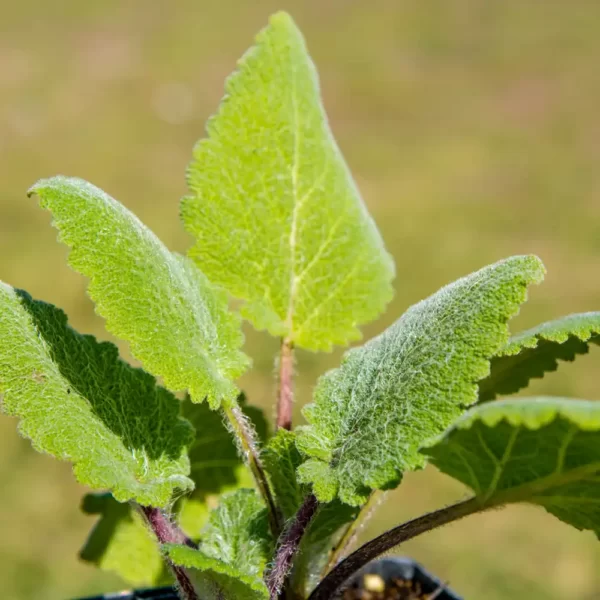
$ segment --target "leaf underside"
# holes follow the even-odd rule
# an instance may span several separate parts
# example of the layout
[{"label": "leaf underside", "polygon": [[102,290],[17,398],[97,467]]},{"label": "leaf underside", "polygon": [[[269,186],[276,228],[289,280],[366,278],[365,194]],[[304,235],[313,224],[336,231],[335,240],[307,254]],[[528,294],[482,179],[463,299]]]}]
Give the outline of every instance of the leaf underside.
[{"label": "leaf underside", "polygon": [[29,192],[40,197],[40,205],[53,213],[53,224],[59,231],[59,239],[71,248],[69,263],[73,269],[90,279],[88,293],[95,303],[97,312],[106,319],[107,330],[128,342],[132,353],[150,373],[162,379],[171,391],[189,390],[193,402],[201,402],[205,397],[214,409],[224,400],[233,401],[239,392],[231,380],[242,374],[248,365],[248,358],[238,350],[243,340],[238,317],[229,312],[226,292],[216,289],[190,260],[169,251],[155,235],[121,204],[96,187],[82,180],[60,176],[38,182]]},{"label": "leaf underside", "polygon": [[180,417],[180,403],[170,392],[156,385],[155,379],[140,369],[134,369],[119,358],[117,348],[108,342],[100,343],[91,336],[80,335],[68,326],[66,315],[54,306],[35,300],[25,293],[0,282],[0,391],[3,411],[20,419],[19,432],[31,440],[35,449],[74,463],[74,473],[80,482],[96,489],[109,489],[119,501],[135,500],[144,505],[162,506],[168,503],[174,491],[191,489],[194,483],[188,478],[189,468],[187,445],[192,442],[193,431],[189,423]]},{"label": "leaf underside", "polygon": [[498,401],[477,406],[467,413],[432,447],[423,450],[440,470],[470,487],[481,501],[482,507],[518,502],[525,502],[539,505],[563,521],[581,530],[591,530],[600,536],[600,402],[559,398],[540,397]]},{"label": "leaf underside", "polygon": [[393,263],[363,203],[331,133],[320,98],[317,74],[299,30],[288,15],[278,12],[256,39],[256,43],[238,63],[238,69],[227,81],[225,98],[216,116],[207,123],[208,137],[197,144],[188,172],[188,184],[192,195],[183,199],[181,213],[185,227],[198,241],[189,253],[211,280],[223,285],[235,297],[245,300],[244,315],[259,329],[266,329],[273,335],[287,338],[295,345],[312,350],[323,350],[361,338],[358,326],[375,318],[392,297]]},{"label": "leaf underside", "polygon": [[480,401],[492,400],[499,395],[510,395],[526,387],[531,379],[543,377],[546,372],[555,371],[558,367],[558,361],[573,361],[577,356],[588,353],[590,344],[600,344],[600,312],[589,312],[570,315],[538,326],[513,336],[505,347],[491,362],[491,369],[488,377],[479,382]]},{"label": "leaf underside", "polygon": [[90,515],[99,515],[99,518],[80,553],[80,559],[94,564],[103,570],[115,572],[131,586],[151,586],[169,582],[170,578],[166,571],[163,559],[155,540],[139,516],[128,503],[119,503],[108,493],[85,495],[81,510]]},{"label": "leaf underside", "polygon": [[531,255],[506,259],[450,284],[429,298],[412,307],[393,325],[382,334],[361,347],[347,352],[340,367],[321,377],[315,392],[314,403],[303,410],[310,426],[301,429],[298,440],[299,449],[311,458],[298,469],[302,481],[312,483],[315,494],[322,501],[331,501],[336,496],[350,505],[361,505],[373,489],[388,489],[398,484],[402,472],[422,467],[425,458],[417,451],[424,441],[440,435],[477,397],[477,382],[489,373],[489,357],[498,353],[508,340],[507,320],[515,314],[526,297],[526,286],[542,281],[544,269],[539,259]]}]

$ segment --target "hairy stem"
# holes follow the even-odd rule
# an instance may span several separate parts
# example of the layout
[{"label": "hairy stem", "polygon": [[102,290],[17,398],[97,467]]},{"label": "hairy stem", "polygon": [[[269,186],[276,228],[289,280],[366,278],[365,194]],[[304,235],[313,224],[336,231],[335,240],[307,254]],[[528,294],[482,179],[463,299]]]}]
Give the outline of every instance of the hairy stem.
[{"label": "hairy stem", "polygon": [[[172,543],[179,544],[184,544],[196,549],[196,546],[169,518],[162,510],[154,507],[139,506],[139,510],[151,528],[160,544]],[[198,596],[188,574],[184,568],[173,564],[169,559],[166,559],[170,568],[173,573],[178,585],[178,592],[182,600],[199,600]]]},{"label": "hairy stem", "polygon": [[319,506],[319,502],[313,494],[309,494],[305,499],[295,516],[278,541],[276,553],[272,566],[266,575],[265,581],[269,592],[270,600],[278,600],[286,582],[286,579],[292,567],[293,561],[302,540],[303,536],[316,513]]},{"label": "hairy stem", "polygon": [[269,524],[274,539],[278,538],[282,529],[281,516],[273,497],[259,454],[258,445],[255,439],[255,433],[237,404],[232,406],[224,406],[223,411],[228,420],[241,449],[245,457],[258,489],[264,500],[268,510]]},{"label": "hairy stem", "polygon": [[381,502],[384,494],[381,490],[375,490],[370,496],[366,503],[364,504],[356,518],[347,527],[343,535],[331,552],[328,560],[321,573],[321,579],[337,565],[354,544],[359,533]]},{"label": "hairy stem", "polygon": [[482,505],[477,498],[470,499],[427,514],[403,524],[386,532],[362,546],[339,564],[324,578],[310,595],[309,600],[330,600],[343,585],[352,575],[374,559],[402,543],[428,531],[462,518],[490,507]]},{"label": "hairy stem", "polygon": [[283,339],[281,345],[279,363],[279,378],[276,427],[291,430],[292,426],[293,398],[293,371],[294,365],[293,342],[288,339]]}]

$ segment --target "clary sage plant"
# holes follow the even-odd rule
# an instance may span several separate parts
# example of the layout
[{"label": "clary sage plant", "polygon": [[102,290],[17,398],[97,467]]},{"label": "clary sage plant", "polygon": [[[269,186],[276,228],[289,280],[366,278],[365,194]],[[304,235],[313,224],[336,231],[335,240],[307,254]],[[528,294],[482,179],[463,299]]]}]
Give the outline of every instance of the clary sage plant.
[{"label": "clary sage plant", "polygon": [[[124,363],[114,345],[74,331],[62,311],[6,284],[0,284],[0,388],[3,412],[19,418],[19,430],[38,450],[72,462],[75,478],[95,491],[83,500],[83,510],[99,518],[81,553],[83,559],[118,573],[131,585],[156,585],[173,580],[182,599],[271,600],[327,600],[339,593],[348,577],[376,557],[412,537],[465,516],[519,501],[535,504],[578,529],[600,531],[600,402],[548,397],[502,399],[600,341],[600,313],[574,314],[510,337],[507,324],[525,300],[528,286],[542,282],[544,267],[536,256],[509,257],[448,285],[410,309],[378,337],[348,351],[339,367],[321,377],[304,412],[305,425],[292,426],[294,348],[320,352],[359,340],[361,325],[377,317],[392,297],[393,262],[359,194],[329,128],[319,94],[318,78],[301,35],[288,14],[275,14],[226,83],[226,96],[194,151],[187,175],[189,194],[181,202],[182,225],[196,240],[187,257],[173,253],[125,207],[89,182],[61,176],[37,182],[29,191],[52,216],[61,241],[70,247],[69,265],[88,279],[88,292],[111,334],[125,341],[143,369]],[[378,495],[399,485],[405,472],[423,468],[428,462],[470,488],[472,497],[395,527],[351,553],[347,552],[357,527]],[[252,365],[243,350],[242,318],[279,339],[277,417],[274,427],[245,399],[235,381]]]}]

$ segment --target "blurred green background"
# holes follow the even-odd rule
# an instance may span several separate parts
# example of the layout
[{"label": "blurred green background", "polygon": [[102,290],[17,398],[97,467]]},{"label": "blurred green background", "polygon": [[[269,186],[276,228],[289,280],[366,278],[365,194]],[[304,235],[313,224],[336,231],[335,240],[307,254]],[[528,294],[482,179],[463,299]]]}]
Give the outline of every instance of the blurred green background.
[{"label": "blurred green background", "polygon": [[[396,299],[384,317],[364,330],[369,337],[397,318],[405,308],[455,278],[510,254],[535,252],[546,262],[548,277],[513,324],[513,331],[566,312],[600,309],[598,274],[600,251],[600,3],[595,0],[411,0],[310,0],[297,2],[252,0],[89,0],[0,0],[0,278],[66,309],[77,329],[107,337],[84,292],[86,283],[65,266],[66,249],[57,244],[47,215],[24,195],[37,178],[63,173],[90,179],[127,205],[172,248],[183,252],[190,243],[178,222],[178,199],[185,193],[184,172],[192,147],[222,95],[223,80],[271,12],[284,7],[291,12],[303,30],[320,71],[325,102],[334,131],[397,264]],[[517,507],[473,518],[422,537],[402,548],[471,599],[590,599],[600,597],[600,546],[591,533],[578,533],[535,508]],[[74,482],[69,466],[33,452],[28,442],[18,438],[12,418],[0,417],[0,597],[6,600],[65,600],[80,595],[120,589],[119,580],[78,562],[77,552],[94,520],[77,511],[84,489]],[[466,491],[432,470],[408,476],[398,491],[391,494],[362,535],[369,536],[396,522],[465,496]],[[536,383],[529,391],[597,398],[596,376],[600,351],[589,355]],[[257,369],[242,382],[252,401],[267,407],[274,395],[273,361],[277,343],[247,329],[247,347]],[[308,400],[317,375],[338,362],[340,351],[327,355],[299,355],[298,407]]]}]

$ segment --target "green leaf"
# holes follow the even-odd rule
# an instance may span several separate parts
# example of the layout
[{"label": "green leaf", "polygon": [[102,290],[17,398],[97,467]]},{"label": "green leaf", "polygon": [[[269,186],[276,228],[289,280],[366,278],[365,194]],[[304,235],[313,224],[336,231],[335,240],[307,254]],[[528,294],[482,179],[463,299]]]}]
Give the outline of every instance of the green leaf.
[{"label": "green leaf", "polygon": [[168,503],[174,491],[191,489],[194,483],[188,478],[189,462],[186,451],[194,436],[190,424],[180,417],[180,403],[170,392],[158,386],[152,377],[140,369],[135,369],[119,359],[117,348],[109,343],[99,343],[91,336],[80,335],[68,326],[66,315],[56,307],[34,300],[25,293],[0,282],[0,395],[4,412],[20,418],[19,433],[31,439],[35,449],[74,463],[74,473],[80,482],[93,488],[110,489],[118,501],[133,500],[145,505],[163,506]]},{"label": "green leaf", "polygon": [[317,583],[330,555],[332,549],[340,538],[344,531],[343,527],[354,521],[358,517],[360,509],[335,500],[330,503],[320,505],[319,509],[302,540],[299,551],[295,560],[292,575],[292,586],[299,597],[307,597]]},{"label": "green leaf", "polygon": [[600,536],[600,402],[557,398],[540,397],[529,399],[503,400],[476,406],[451,427],[434,446],[423,450],[439,469],[473,489],[482,509],[514,502],[525,502],[539,505],[563,521],[581,530],[590,529]]},{"label": "green leaf", "polygon": [[309,491],[308,487],[298,481],[296,472],[302,461],[302,457],[296,445],[296,433],[280,428],[277,433],[263,450],[262,454],[263,464],[268,474],[277,503],[282,512],[285,519],[289,519],[295,515]]},{"label": "green leaf", "polygon": [[333,344],[343,344],[360,338],[359,325],[375,318],[392,297],[393,261],[384,248],[379,232],[365,207],[331,133],[320,97],[317,75],[301,34],[288,14],[278,13],[258,36],[254,47],[238,62],[238,70],[227,80],[226,95],[216,116],[208,122],[208,138],[197,143],[188,173],[188,182],[192,195],[182,201],[182,217],[186,228],[198,241],[189,253],[211,280],[222,285],[236,297],[246,301],[243,314],[259,329],[266,329],[273,335],[288,338],[294,345],[313,350],[329,350]]},{"label": "green leaf", "polygon": [[202,600],[267,600],[269,596],[267,589],[262,580],[248,575],[220,560],[206,556],[200,551],[181,545],[167,545],[163,548],[174,564],[192,569],[191,573],[194,586],[200,593]]},{"label": "green leaf", "polygon": [[155,235],[124,207],[95,186],[78,179],[62,177],[37,182],[29,191],[40,196],[40,205],[53,213],[53,225],[60,231],[59,239],[71,247],[69,262],[74,269],[90,279],[88,291],[96,306],[97,312],[106,319],[108,331],[130,343],[132,354],[154,375],[163,379],[166,386],[173,391],[189,390],[193,402],[200,402],[206,397],[211,407],[217,408],[222,400],[234,400],[239,392],[231,380],[243,374],[249,360],[238,350],[243,340],[238,317],[229,312],[226,294],[214,287],[190,260],[170,252]]},{"label": "green leaf", "polygon": [[222,561],[250,577],[260,578],[273,548],[273,541],[270,534],[266,509],[259,495],[252,489],[242,489],[222,495],[219,507],[211,512],[208,524],[202,532],[200,549],[205,555]]},{"label": "green leaf", "polygon": [[493,400],[496,396],[512,394],[528,386],[530,379],[543,377],[546,372],[555,371],[558,367],[558,361],[573,361],[577,355],[587,354],[590,344],[600,344],[600,311],[570,315],[538,326],[513,336],[499,354],[492,359],[490,376],[479,382],[480,401]]},{"label": "green leaf", "polygon": [[149,586],[158,585],[170,580],[164,566],[164,562],[155,540],[144,524],[140,516],[126,503],[119,503],[108,493],[85,495],[81,509],[87,514],[100,516],[80,553],[83,560],[94,564],[103,570],[115,572],[132,586]]},{"label": "green leaf", "polygon": [[[183,416],[192,423],[196,431],[196,437],[189,449],[189,455],[191,463],[191,471],[190,476],[195,484],[193,498],[202,500],[208,495],[220,493],[228,489],[234,489],[240,485],[240,481],[244,479],[245,464],[237,448],[233,435],[226,425],[220,412],[210,410],[206,404],[194,404],[187,400],[183,402]],[[266,439],[268,426],[263,411],[246,403],[245,397],[241,394],[239,402],[243,412],[256,429],[257,437],[261,440]]]},{"label": "green leaf", "polygon": [[166,545],[165,549],[169,557],[177,564],[196,570],[195,579],[198,589],[202,591],[202,598],[226,598],[230,600],[261,599],[269,597],[262,579],[264,568],[272,553],[274,544],[270,534],[266,510],[258,494],[254,490],[242,489],[222,496],[220,505],[216,510],[212,511],[207,525],[202,533],[200,549],[196,550],[178,545]]},{"label": "green leaf", "polygon": [[322,501],[330,501],[337,496],[344,502],[355,506],[364,503],[372,489],[387,489],[399,484],[402,472],[419,468],[425,463],[418,451],[423,442],[440,434],[477,398],[477,382],[489,373],[489,357],[498,353],[508,340],[507,322],[525,299],[527,285],[541,281],[545,269],[537,257],[525,256],[506,259],[450,284],[429,298],[412,307],[393,325],[382,334],[361,347],[347,352],[341,366],[322,377],[316,387],[314,403],[303,410],[309,425],[300,432],[298,440],[299,449],[311,458],[298,469],[301,481],[312,483],[315,494]]}]

